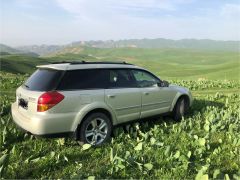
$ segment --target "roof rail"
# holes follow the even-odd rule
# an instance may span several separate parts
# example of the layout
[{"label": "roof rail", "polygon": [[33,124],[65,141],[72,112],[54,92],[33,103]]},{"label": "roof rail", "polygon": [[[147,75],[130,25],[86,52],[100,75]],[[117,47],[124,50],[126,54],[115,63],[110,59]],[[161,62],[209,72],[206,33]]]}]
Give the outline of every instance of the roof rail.
[{"label": "roof rail", "polygon": [[[55,62],[51,62],[51,64],[60,64],[69,63],[70,64],[74,62],[75,61],[57,61]],[[78,63],[84,63],[86,61],[76,61]]]},{"label": "roof rail", "polygon": [[122,62],[115,62],[103,61],[97,62],[83,61],[61,61],[59,62],[54,62],[50,64],[57,64],[68,63],[72,65],[79,64],[118,64],[129,65],[133,65],[124,61]]}]

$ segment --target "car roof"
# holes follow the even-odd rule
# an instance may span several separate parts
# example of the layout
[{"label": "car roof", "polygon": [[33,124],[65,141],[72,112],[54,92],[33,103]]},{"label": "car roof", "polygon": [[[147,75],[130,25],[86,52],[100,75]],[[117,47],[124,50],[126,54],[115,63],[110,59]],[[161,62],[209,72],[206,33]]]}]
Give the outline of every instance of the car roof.
[{"label": "car roof", "polygon": [[74,62],[58,62],[50,64],[44,65],[40,65],[36,67],[39,68],[45,68],[49,69],[64,70],[69,70],[86,69],[93,69],[116,68],[129,68],[140,69],[144,69],[135,65],[124,62],[88,62],[82,61],[78,62],[74,61]]}]

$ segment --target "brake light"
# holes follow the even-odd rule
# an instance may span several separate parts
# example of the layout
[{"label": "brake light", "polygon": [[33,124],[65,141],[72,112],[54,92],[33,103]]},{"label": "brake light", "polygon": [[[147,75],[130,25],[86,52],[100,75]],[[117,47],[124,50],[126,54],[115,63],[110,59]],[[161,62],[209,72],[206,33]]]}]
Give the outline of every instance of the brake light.
[{"label": "brake light", "polygon": [[43,112],[48,110],[49,109],[53,107],[59,103],[64,99],[64,95],[63,95],[56,91],[50,91],[52,92],[47,92],[41,95],[38,99],[37,111],[39,112]]}]

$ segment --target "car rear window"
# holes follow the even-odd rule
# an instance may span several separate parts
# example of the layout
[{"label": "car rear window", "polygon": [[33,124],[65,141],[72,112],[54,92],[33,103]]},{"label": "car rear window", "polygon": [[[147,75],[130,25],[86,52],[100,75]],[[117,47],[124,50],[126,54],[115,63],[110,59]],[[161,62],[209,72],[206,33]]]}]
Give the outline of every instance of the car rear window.
[{"label": "car rear window", "polygon": [[59,82],[62,75],[63,71],[50,69],[38,69],[30,76],[24,84],[24,87],[30,90],[37,91],[47,91],[54,90],[57,86]]}]

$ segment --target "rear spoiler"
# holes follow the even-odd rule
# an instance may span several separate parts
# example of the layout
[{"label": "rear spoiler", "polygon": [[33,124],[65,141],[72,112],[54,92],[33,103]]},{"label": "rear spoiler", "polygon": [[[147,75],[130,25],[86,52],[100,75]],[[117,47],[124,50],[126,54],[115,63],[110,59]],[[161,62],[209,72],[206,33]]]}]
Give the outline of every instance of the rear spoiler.
[{"label": "rear spoiler", "polygon": [[50,64],[46,65],[41,65],[35,66],[38,68],[43,69],[47,69],[62,70],[67,70],[67,68],[66,64]]}]

